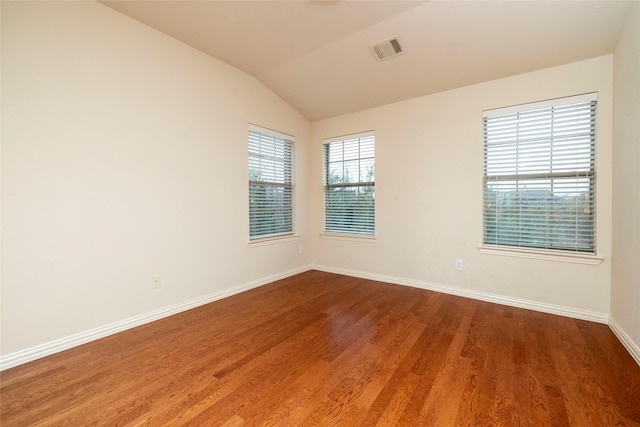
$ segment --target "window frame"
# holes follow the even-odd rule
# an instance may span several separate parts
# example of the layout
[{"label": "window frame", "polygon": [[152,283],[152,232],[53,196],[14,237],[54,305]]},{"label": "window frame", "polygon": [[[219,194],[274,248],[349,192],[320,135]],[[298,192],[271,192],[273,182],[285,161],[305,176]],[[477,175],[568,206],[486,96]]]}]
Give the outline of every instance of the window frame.
[{"label": "window frame", "polygon": [[[597,144],[597,92],[483,111],[483,201],[482,216],[483,220],[481,253],[551,260],[560,260],[585,264],[599,264],[603,259],[597,256]],[[573,246],[567,245],[563,246],[555,243],[553,238],[549,238],[549,244],[543,245],[501,243],[496,241],[501,232],[496,228],[495,240],[488,238],[488,216],[491,197],[487,196],[489,183],[507,182],[504,188],[509,188],[509,181],[514,182],[517,194],[522,182],[547,181],[551,194],[551,198],[557,197],[554,191],[555,180],[561,183],[561,179],[574,179],[575,183],[573,189],[574,199],[579,199],[575,194],[582,184],[589,190],[586,194],[589,211],[585,210],[587,217],[591,214],[591,219],[585,222],[589,225],[587,239],[589,247],[580,247],[576,234],[576,242]],[[520,173],[518,167],[527,167],[540,168],[539,164],[531,160],[507,164],[519,171],[511,174],[502,169],[502,175],[497,174],[494,167],[493,175],[488,173],[488,162],[492,161],[496,162],[497,155],[489,161],[487,126],[488,119],[524,114],[550,109],[549,125],[553,126],[555,110],[579,104],[587,104],[589,111],[589,121],[588,143],[575,142],[582,139],[586,140],[587,136],[577,137],[578,131],[571,135],[571,148],[575,145],[576,159],[585,152],[589,153],[589,168],[585,170],[577,159],[573,170],[554,171],[553,165],[548,172]],[[515,234],[519,240],[524,240],[521,198],[517,195],[518,210],[517,217],[518,230]],[[558,222],[554,219],[546,219],[535,223],[545,225],[544,230],[549,234],[553,234],[553,228]],[[513,143],[515,152],[520,155],[520,129]],[[549,148],[549,156],[542,158],[552,166],[554,162],[554,148]],[[577,231],[582,222],[576,208],[573,220]],[[549,144],[551,147],[558,136],[550,130]],[[503,230],[501,235],[510,237],[509,233]],[[517,123],[520,118],[516,118],[512,123]],[[556,160],[561,156],[555,154]],[[589,183],[581,184],[581,180]]]},{"label": "window frame", "polygon": [[[277,240],[281,240],[295,236],[294,205],[294,157],[295,137],[287,134],[249,123],[248,132],[248,201],[249,225],[248,229],[249,243],[256,244]],[[285,210],[275,208],[271,211],[275,215],[284,213],[284,228],[275,232],[268,232],[256,233],[253,229],[262,223],[262,227],[270,225],[277,228],[275,221],[271,223],[266,220],[254,220],[254,215],[260,214],[253,209],[259,209],[256,204],[254,191],[261,189],[282,189],[284,197]],[[269,172],[272,179],[252,179],[252,166],[258,168],[259,173],[268,170],[262,167],[263,160],[271,168]],[[262,154],[263,144],[272,150],[273,155],[267,156]],[[280,144],[282,149],[282,157],[275,156]],[[255,153],[251,147],[256,144],[258,145],[259,153]]]},{"label": "window frame", "polygon": [[[323,183],[324,213],[323,236],[335,238],[351,238],[371,240],[376,238],[375,211],[375,132],[372,130],[324,139],[323,144]],[[336,204],[333,209],[330,205],[329,192],[336,189],[355,189],[358,198],[364,192],[368,191],[372,198],[372,208],[363,210],[356,207],[352,208],[352,216],[354,210],[364,216],[348,225],[349,221],[344,216],[338,217],[335,209],[339,209],[340,205]],[[331,164],[342,164],[343,170],[340,178],[345,179],[344,167],[346,163],[353,163],[357,161],[358,180],[354,182],[330,183],[329,180],[332,175]],[[352,143],[357,140],[358,153],[356,157],[345,158],[345,143]],[[336,147],[342,144],[342,160],[330,161],[331,146]],[[366,168],[369,163],[371,176],[369,180],[362,180],[362,167]],[[370,227],[367,227],[367,216],[371,216]],[[370,155],[367,155],[367,150],[370,150]],[[337,222],[342,222],[341,227]],[[346,176],[350,176],[347,171]],[[365,197],[369,196],[365,192]]]}]

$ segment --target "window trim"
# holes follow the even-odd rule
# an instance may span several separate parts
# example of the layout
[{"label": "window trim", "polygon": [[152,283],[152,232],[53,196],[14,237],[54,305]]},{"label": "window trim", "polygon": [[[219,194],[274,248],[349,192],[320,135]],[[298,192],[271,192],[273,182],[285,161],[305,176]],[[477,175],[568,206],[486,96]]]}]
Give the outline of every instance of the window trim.
[{"label": "window trim", "polygon": [[335,233],[327,232],[323,231],[320,235],[321,238],[332,240],[336,240],[356,242],[367,243],[374,243],[378,240],[377,236],[366,235],[352,234]]},{"label": "window trim", "polygon": [[604,261],[604,257],[598,256],[591,253],[585,253],[547,249],[528,248],[502,245],[503,246],[483,244],[477,247],[481,254],[491,255],[506,256],[520,258],[543,260],[590,265],[599,265]]},{"label": "window trim", "polygon": [[250,247],[257,247],[276,244],[285,243],[296,241],[300,238],[300,234],[292,234],[290,235],[279,235],[271,237],[259,238],[254,239],[247,242]]},{"label": "window trim", "polygon": [[[486,153],[487,145],[486,136],[483,136],[483,160],[484,164],[483,171],[482,196],[482,244],[477,247],[482,254],[511,256],[515,257],[568,262],[583,264],[596,265],[600,264],[605,258],[598,256],[597,249],[597,228],[598,217],[597,212],[598,208],[597,197],[597,124],[591,145],[593,170],[585,172],[549,173],[549,179],[565,176],[572,178],[582,176],[593,180],[590,196],[593,200],[594,214],[591,237],[593,248],[588,250],[581,250],[577,248],[550,248],[530,246],[520,246],[504,244],[485,243],[486,233],[486,206],[485,193],[488,180],[486,171],[487,157]],[[598,111],[598,96],[597,92],[563,97],[487,110],[483,110],[483,134],[486,133],[485,119],[492,117],[547,108],[556,107],[579,103],[596,102],[595,109],[595,119],[597,123]],[[509,176],[505,174],[504,179],[509,178],[516,180],[528,179],[525,174]]]}]

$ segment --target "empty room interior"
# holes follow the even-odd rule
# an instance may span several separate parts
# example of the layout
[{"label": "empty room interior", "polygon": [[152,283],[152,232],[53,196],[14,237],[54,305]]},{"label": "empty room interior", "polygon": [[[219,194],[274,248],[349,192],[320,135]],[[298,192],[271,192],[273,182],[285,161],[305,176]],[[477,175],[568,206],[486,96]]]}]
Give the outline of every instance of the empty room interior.
[{"label": "empty room interior", "polygon": [[640,426],[640,1],[352,1],[348,0],[244,1],[1,1],[1,154],[0,423],[4,425],[274,425],[413,426],[502,425]]}]

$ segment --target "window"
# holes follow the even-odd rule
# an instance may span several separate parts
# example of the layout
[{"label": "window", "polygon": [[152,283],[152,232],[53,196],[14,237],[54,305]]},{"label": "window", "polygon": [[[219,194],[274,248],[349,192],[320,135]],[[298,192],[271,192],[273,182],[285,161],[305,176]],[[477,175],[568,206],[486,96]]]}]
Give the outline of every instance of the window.
[{"label": "window", "polygon": [[250,124],[248,137],[249,151],[249,230],[250,240],[276,236],[289,235],[293,233],[292,220],[292,153],[293,137],[255,126]]},{"label": "window", "polygon": [[484,112],[484,244],[595,253],[595,175],[596,93],[578,96]]},{"label": "window", "polygon": [[324,182],[325,204],[325,232],[331,233],[373,236],[375,231],[374,215],[375,211],[375,139],[373,131],[344,137],[334,138],[324,141]]}]

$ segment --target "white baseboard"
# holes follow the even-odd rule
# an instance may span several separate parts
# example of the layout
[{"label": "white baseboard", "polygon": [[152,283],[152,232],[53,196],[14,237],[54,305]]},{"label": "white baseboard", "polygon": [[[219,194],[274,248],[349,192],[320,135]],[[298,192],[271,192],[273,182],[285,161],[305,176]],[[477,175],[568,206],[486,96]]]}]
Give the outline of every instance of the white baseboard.
[{"label": "white baseboard", "polygon": [[622,328],[612,316],[610,316],[609,321],[609,327],[621,342],[631,355],[640,366],[640,346],[632,340],[626,332]]},{"label": "white baseboard", "polygon": [[509,297],[444,285],[411,279],[352,270],[331,267],[320,265],[313,265],[312,269],[333,273],[373,280],[389,283],[419,288],[463,297],[520,308],[528,309],[541,312],[573,318],[607,324],[609,321],[609,314],[584,310],[563,306],[522,299]]},{"label": "white baseboard", "polygon": [[264,285],[310,270],[310,266],[305,266],[276,274],[224,290],[216,292],[197,298],[109,324],[100,327],[59,339],[0,357],[0,371],[26,363],[92,341],[176,314],[200,306]]},{"label": "white baseboard", "polygon": [[424,289],[494,303],[601,323],[607,323],[640,365],[640,349],[608,314],[503,296],[411,279],[319,265],[309,265],[276,274],[241,285],[157,310],[80,333],[0,357],[0,371],[16,366],[92,341],[203,305],[313,269],[338,274]]}]

